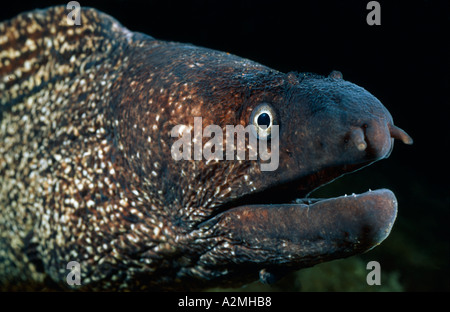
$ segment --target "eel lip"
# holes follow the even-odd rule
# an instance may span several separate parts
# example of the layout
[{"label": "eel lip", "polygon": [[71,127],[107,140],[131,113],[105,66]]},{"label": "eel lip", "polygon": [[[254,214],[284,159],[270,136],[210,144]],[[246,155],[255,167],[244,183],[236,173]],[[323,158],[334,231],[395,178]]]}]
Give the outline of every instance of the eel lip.
[{"label": "eel lip", "polygon": [[[329,260],[346,257],[364,252],[371,249],[379,244],[389,235],[397,215],[397,201],[394,194],[389,190],[385,189],[373,190],[358,195],[342,196],[334,198],[320,200],[310,204],[249,205],[233,208],[222,213],[206,223],[222,232],[233,240],[241,242],[251,250],[255,249],[269,251],[273,264],[288,263],[298,267],[305,267]],[[262,261],[269,265],[271,260]]]}]

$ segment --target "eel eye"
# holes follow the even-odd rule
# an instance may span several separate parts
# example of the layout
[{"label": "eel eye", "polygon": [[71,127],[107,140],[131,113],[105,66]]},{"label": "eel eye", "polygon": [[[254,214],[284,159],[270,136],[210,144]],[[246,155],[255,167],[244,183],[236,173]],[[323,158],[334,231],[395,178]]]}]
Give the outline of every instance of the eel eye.
[{"label": "eel eye", "polygon": [[261,126],[266,125],[264,126],[269,127],[271,124],[271,118],[267,113],[263,112],[258,116],[257,121],[258,126]]},{"label": "eel eye", "polygon": [[257,138],[262,139],[269,139],[271,135],[273,126],[277,123],[276,120],[276,115],[274,110],[271,105],[266,103],[262,103],[255,108],[252,113],[250,119],[250,124],[253,125],[252,129],[256,134]]}]

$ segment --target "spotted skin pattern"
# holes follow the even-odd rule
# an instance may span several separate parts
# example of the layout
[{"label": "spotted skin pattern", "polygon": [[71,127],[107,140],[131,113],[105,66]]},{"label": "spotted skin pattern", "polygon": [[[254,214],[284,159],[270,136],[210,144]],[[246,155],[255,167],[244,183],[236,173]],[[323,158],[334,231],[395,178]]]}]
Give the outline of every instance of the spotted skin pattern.
[{"label": "spotted skin pattern", "polygon": [[[227,216],[227,210],[244,196],[304,177],[312,177],[302,181],[304,195],[316,187],[346,172],[383,157],[391,150],[391,145],[379,149],[367,142],[374,152],[357,157],[350,153],[363,153],[354,148],[344,147],[338,153],[342,158],[332,156],[333,148],[327,140],[319,142],[330,157],[319,156],[312,121],[296,131],[299,143],[288,140],[280,155],[281,169],[262,178],[259,161],[173,161],[170,150],[175,139],[170,136],[171,129],[178,124],[193,126],[193,116],[202,116],[204,125],[247,125],[252,109],[261,102],[284,103],[296,97],[292,87],[305,83],[305,94],[327,94],[326,88],[310,89],[323,80],[330,84],[345,84],[343,89],[368,103],[364,110],[370,117],[392,125],[392,119],[386,109],[363,89],[346,82],[340,77],[321,77],[281,73],[254,62],[230,54],[184,44],[160,41],[143,34],[130,32],[111,17],[94,9],[81,8],[81,25],[69,25],[66,18],[68,11],[62,6],[22,14],[0,24],[0,289],[56,289],[109,290],[194,289],[216,285],[241,284],[266,274],[266,268],[284,264],[293,269],[360,252],[356,247],[347,253],[334,253],[330,256],[307,257],[312,248],[289,239],[287,234],[279,241],[275,232],[272,240],[258,239],[251,245],[244,238],[249,223],[237,225],[240,214]],[[71,261],[80,262],[82,286],[68,286],[66,264]],[[314,116],[324,109],[317,100],[301,111],[304,116]],[[329,165],[334,168],[345,163],[358,165],[340,170],[313,175]],[[337,121],[313,123],[320,130],[326,124],[341,131]],[[269,249],[281,242],[286,250],[278,252]],[[287,116],[292,107],[280,108],[280,117]],[[295,133],[286,124],[282,133]],[[254,212],[244,210],[244,220]],[[297,153],[296,145],[302,146],[302,152]]]}]

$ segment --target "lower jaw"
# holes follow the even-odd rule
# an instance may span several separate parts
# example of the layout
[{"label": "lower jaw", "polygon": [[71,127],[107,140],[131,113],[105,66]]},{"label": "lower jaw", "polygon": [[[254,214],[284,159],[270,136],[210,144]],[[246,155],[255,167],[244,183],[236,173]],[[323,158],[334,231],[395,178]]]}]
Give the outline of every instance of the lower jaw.
[{"label": "lower jaw", "polygon": [[294,262],[317,259],[323,261],[350,256],[364,252],[371,249],[381,243],[389,234],[395,221],[397,213],[397,201],[394,194],[389,190],[383,189],[357,194],[326,199],[307,199],[297,200],[296,203],[261,205],[257,204],[245,205],[230,209],[215,217],[215,225],[227,232],[232,234],[233,238],[244,242],[249,246],[253,246],[287,256]]}]

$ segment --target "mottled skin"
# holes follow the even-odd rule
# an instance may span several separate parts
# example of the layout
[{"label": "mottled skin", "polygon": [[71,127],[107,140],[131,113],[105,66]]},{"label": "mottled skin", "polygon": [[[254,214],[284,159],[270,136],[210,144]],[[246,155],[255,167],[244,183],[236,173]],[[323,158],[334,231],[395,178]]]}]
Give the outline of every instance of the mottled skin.
[{"label": "mottled skin", "polygon": [[[86,290],[195,289],[219,285],[239,285],[259,278],[269,283],[284,272],[363,252],[378,244],[388,235],[396,216],[397,204],[393,192],[382,190],[324,200],[300,199],[319,186],[389,155],[395,138],[412,143],[406,133],[394,126],[391,115],[378,100],[364,89],[344,80],[338,71],[327,77],[308,74],[283,73],[230,54],[184,44],[160,41],[143,34],[130,32],[112,18],[93,9],[81,8],[81,26],[68,25],[64,6],[24,14],[0,24],[0,101],[2,113],[0,131],[0,287],[4,289],[77,289]],[[178,124],[193,125],[194,116],[203,117],[203,125],[248,125],[252,110],[262,103],[269,103],[276,113],[280,131],[280,156],[278,170],[261,172],[260,160],[210,161],[175,161],[171,156],[171,147],[176,139],[170,136],[171,129]],[[81,286],[66,285],[67,263],[74,260],[81,264]]]}]

